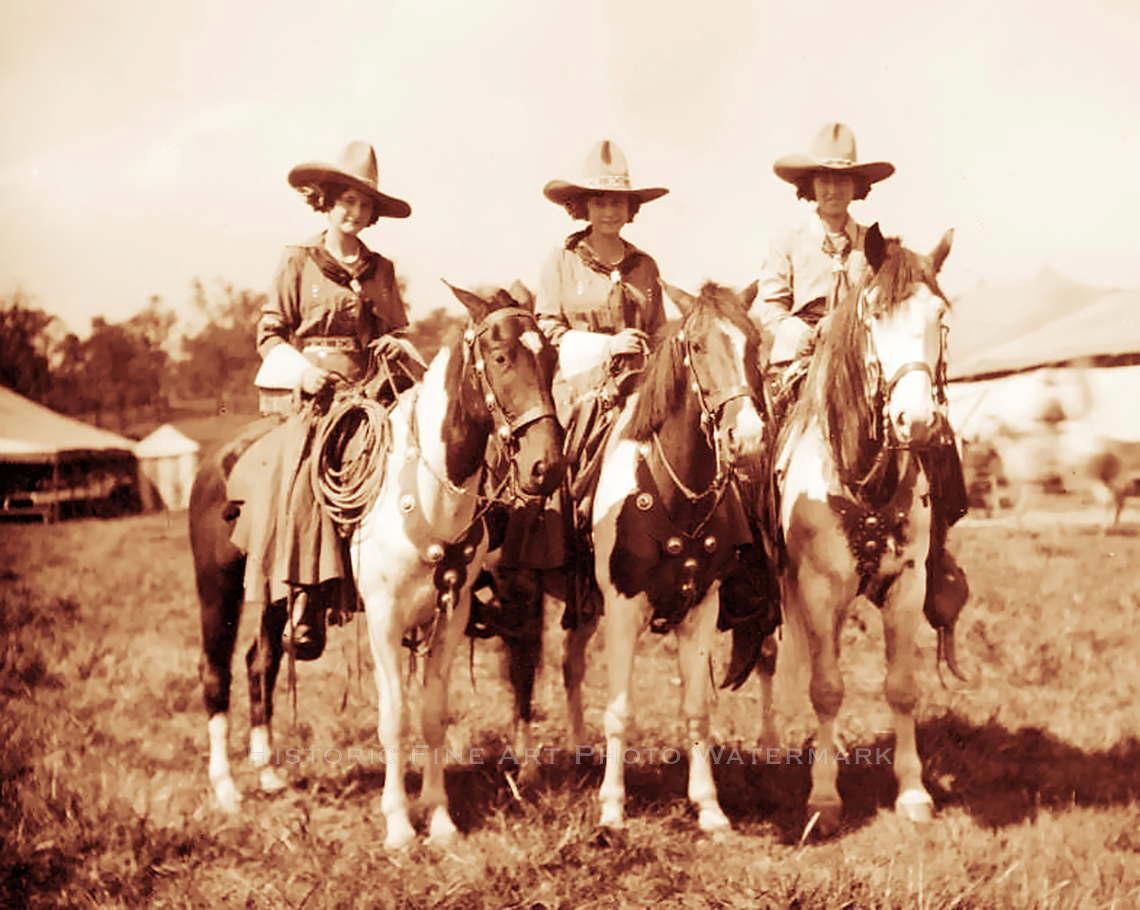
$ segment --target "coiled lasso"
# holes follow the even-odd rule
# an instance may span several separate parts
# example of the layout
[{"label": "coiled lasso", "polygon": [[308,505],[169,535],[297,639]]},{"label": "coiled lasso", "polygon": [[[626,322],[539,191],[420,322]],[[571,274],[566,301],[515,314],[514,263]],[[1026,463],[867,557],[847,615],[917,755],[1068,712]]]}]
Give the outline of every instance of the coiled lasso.
[{"label": "coiled lasso", "polygon": [[313,440],[315,455],[310,461],[311,483],[317,501],[335,523],[341,536],[348,539],[378,498],[384,482],[391,432],[387,408],[363,394],[346,394],[335,399],[318,425]]}]

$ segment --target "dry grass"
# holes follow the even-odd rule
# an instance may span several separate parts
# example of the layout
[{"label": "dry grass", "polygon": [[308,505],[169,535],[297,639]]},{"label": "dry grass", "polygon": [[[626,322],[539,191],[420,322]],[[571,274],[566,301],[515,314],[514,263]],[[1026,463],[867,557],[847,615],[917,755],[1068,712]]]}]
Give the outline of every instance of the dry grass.
[{"label": "dry grass", "polygon": [[[723,802],[735,831],[718,841],[699,836],[685,797],[685,762],[664,751],[682,741],[671,641],[645,638],[637,671],[635,746],[642,760],[628,768],[630,826],[618,837],[594,827],[600,767],[561,748],[564,715],[554,636],[538,692],[541,740],[550,747],[536,781],[515,797],[511,756],[503,758],[511,708],[494,646],[476,646],[473,687],[463,659],[453,673],[451,749],[481,751],[450,768],[447,783],[463,838],[448,852],[422,846],[391,856],[382,849],[374,695],[360,620],[335,633],[323,660],[300,667],[296,726],[281,687],[276,748],[291,787],[274,799],[258,796],[245,765],[235,765],[247,797],[240,817],[224,818],[211,805],[205,773],[205,720],[197,677],[197,620],[183,520],[149,517],[48,527],[0,526],[0,738],[0,833],[4,841],[0,901],[17,906],[600,907],[916,906],[921,907],[1136,906],[1140,899],[1140,747],[1136,714],[1140,538],[1056,525],[1020,530],[993,524],[966,525],[954,541],[976,590],[961,630],[962,655],[978,676],[972,687],[942,690],[933,672],[933,633],[919,642],[927,657],[919,742],[939,817],[921,832],[893,817],[890,767],[872,760],[844,768],[840,784],[850,806],[845,830],[829,843],[800,843],[809,770],[785,754],[774,761],[751,751],[758,727],[758,686],[717,696],[713,736],[726,748],[716,769]],[[890,752],[878,623],[865,604],[845,630],[847,694],[841,721],[849,746]],[[599,740],[604,674],[597,652],[587,684],[587,722]],[[239,672],[234,717],[236,759],[246,732],[244,682]],[[808,718],[785,715],[784,745],[797,745],[811,730]],[[253,617],[245,616],[241,643],[249,643]]]}]

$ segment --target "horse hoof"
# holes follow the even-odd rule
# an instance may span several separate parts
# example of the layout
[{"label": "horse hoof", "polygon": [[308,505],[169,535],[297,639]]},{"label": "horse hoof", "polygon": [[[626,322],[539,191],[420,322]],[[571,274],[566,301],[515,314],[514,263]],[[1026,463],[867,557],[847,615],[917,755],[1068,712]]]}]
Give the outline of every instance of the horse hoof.
[{"label": "horse hoof", "polygon": [[719,807],[700,809],[699,814],[699,826],[702,831],[708,834],[722,833],[731,830],[731,825],[728,819]]},{"label": "horse hoof", "polygon": [[436,808],[432,813],[428,830],[428,843],[437,846],[445,846],[454,841],[458,834],[458,830],[448,812],[442,808]]},{"label": "horse hoof", "polygon": [[287,782],[273,767],[265,767],[260,770],[259,775],[259,787],[262,793],[270,794],[279,792],[288,786]]},{"label": "horse hoof", "polygon": [[839,829],[841,824],[842,806],[840,802],[808,804],[807,810],[808,822],[805,828],[805,836],[813,836],[820,839],[831,838]]},{"label": "horse hoof", "polygon": [[896,799],[895,810],[897,815],[915,824],[927,824],[933,820],[933,802],[929,795],[924,792],[911,790],[903,793]]},{"label": "horse hoof", "polygon": [[228,777],[214,783],[214,789],[215,797],[221,810],[227,814],[233,815],[239,813],[242,797],[232,778]]},{"label": "horse hoof", "polygon": [[415,832],[408,820],[405,818],[399,821],[389,820],[384,845],[385,849],[391,851],[404,850],[415,840]]},{"label": "horse hoof", "polygon": [[620,806],[604,805],[602,809],[599,823],[602,828],[617,831],[625,828],[623,811]]}]

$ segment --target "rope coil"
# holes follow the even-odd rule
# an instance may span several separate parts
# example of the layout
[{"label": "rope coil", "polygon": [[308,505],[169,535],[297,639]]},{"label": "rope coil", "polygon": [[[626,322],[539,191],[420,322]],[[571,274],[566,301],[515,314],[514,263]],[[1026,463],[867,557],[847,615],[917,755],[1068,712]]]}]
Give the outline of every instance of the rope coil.
[{"label": "rope coil", "polygon": [[334,401],[316,429],[314,437],[315,457],[310,459],[311,482],[316,499],[336,525],[342,537],[349,538],[380,494],[386,474],[384,460],[389,450],[391,430],[387,409],[376,401],[362,395],[352,395]]}]

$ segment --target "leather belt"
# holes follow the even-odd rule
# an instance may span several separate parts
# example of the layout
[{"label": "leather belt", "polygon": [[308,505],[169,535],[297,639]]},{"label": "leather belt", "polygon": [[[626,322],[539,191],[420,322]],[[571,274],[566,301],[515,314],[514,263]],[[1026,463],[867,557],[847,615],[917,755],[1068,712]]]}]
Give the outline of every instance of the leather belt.
[{"label": "leather belt", "polygon": [[360,345],[357,339],[345,336],[314,336],[303,339],[303,351],[312,349],[345,351],[356,352],[360,351]]}]

